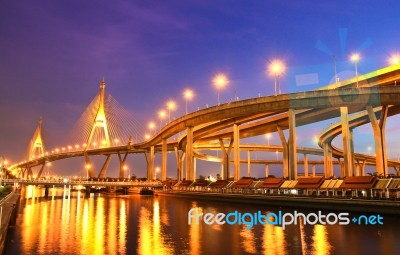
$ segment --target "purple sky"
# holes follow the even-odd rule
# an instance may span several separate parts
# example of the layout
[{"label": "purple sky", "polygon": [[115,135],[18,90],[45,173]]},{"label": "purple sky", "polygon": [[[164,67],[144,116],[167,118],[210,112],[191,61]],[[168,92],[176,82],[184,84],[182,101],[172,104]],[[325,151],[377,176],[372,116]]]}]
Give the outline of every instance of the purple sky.
[{"label": "purple sky", "polygon": [[[218,72],[225,72],[231,81],[228,88],[221,92],[222,101],[228,101],[236,95],[242,98],[273,94],[273,80],[265,74],[265,66],[271,59],[280,58],[285,62],[288,68],[283,85],[283,92],[307,90],[324,85],[333,78],[332,54],[337,56],[338,70],[343,79],[354,74],[354,66],[346,60],[353,51],[360,51],[363,59],[359,62],[359,73],[365,73],[387,65],[387,58],[400,46],[400,36],[398,32],[398,12],[400,4],[396,1],[338,1],[145,1],[34,1],[15,1],[7,0],[2,2],[0,10],[0,112],[1,124],[0,153],[12,161],[20,160],[35,129],[39,116],[44,118],[44,135],[47,148],[53,148],[65,142],[65,137],[97,92],[101,77],[105,77],[108,91],[145,126],[150,120],[157,120],[157,111],[164,107],[166,101],[171,98],[176,99],[179,105],[175,117],[184,113],[184,102],[181,95],[184,87],[191,87],[197,95],[188,107],[192,110],[216,103],[216,92],[211,83],[212,76]],[[299,129],[309,136],[300,137],[300,145],[312,145],[312,136],[334,121],[328,121],[308,128]],[[372,144],[370,126],[359,129],[356,147],[360,151]],[[295,80],[296,75],[318,73],[318,82],[299,85]],[[393,157],[399,155],[397,141],[391,143]],[[144,156],[134,156],[132,160],[139,160],[140,169],[144,168]],[[392,122],[388,122],[390,132],[399,132]],[[173,158],[170,162],[169,176],[174,174]],[[272,137],[271,142],[278,143],[277,137]],[[137,170],[140,176],[143,170]]]}]

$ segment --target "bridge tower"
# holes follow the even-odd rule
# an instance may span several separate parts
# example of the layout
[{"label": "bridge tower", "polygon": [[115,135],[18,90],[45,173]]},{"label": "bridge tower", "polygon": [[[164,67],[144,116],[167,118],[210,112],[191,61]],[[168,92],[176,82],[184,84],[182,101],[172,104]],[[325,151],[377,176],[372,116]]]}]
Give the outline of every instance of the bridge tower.
[{"label": "bridge tower", "polygon": [[38,127],[37,127],[31,140],[30,143],[28,150],[28,160],[30,160],[34,158],[40,157],[44,155],[44,149],[42,137],[42,118],[40,118],[38,123]]},{"label": "bridge tower", "polygon": [[[26,156],[28,161],[37,158],[44,156],[44,146],[42,136],[42,118],[40,118],[38,124],[38,125],[31,140],[30,141]],[[32,170],[28,164],[25,169],[21,171],[22,176],[26,175],[24,174],[26,173],[28,178],[33,177],[33,173]],[[39,173],[39,177],[42,171],[43,171],[44,165],[43,165]]]},{"label": "bridge tower", "polygon": [[89,148],[96,130],[99,129],[104,132],[104,140],[101,141],[101,147],[110,147],[111,143],[110,142],[110,137],[107,124],[107,118],[106,118],[104,105],[105,91],[106,84],[104,78],[103,78],[100,84],[99,100],[98,104],[97,113],[94,119],[94,120],[90,134],[86,143],[85,151]]},{"label": "bridge tower", "polygon": [[[108,131],[107,118],[105,112],[105,102],[104,104],[105,96],[105,90],[106,84],[103,76],[100,86],[100,90],[98,96],[98,103],[95,105],[97,106],[95,118],[94,118],[90,134],[86,142],[86,146],[84,150],[84,154],[89,177],[92,178],[94,177],[94,173],[93,164],[92,164],[88,154],[85,152],[89,149],[96,132],[97,132],[98,136],[102,138],[101,141],[97,141],[100,143],[100,147],[106,148],[111,146],[109,130]],[[99,177],[103,177],[109,165],[110,161],[111,155],[108,155],[106,160],[100,172]]]}]

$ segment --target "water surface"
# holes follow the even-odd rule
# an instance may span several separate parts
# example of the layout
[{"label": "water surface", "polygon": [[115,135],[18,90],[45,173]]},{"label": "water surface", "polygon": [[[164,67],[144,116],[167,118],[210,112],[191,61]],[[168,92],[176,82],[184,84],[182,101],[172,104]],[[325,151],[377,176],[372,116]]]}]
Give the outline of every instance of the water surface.
[{"label": "water surface", "polygon": [[[337,225],[306,225],[302,224],[286,226],[285,230],[280,226],[255,224],[249,231],[246,225],[188,224],[188,211],[194,207],[198,208],[196,212],[227,213],[235,211],[255,213],[259,210],[265,213],[276,212],[282,208],[278,208],[225,203],[209,202],[202,200],[157,196],[141,196],[136,194],[127,196],[92,194],[88,198],[83,192],[73,191],[69,187],[50,189],[49,196],[45,198],[43,188],[29,186],[22,190],[16,225],[9,233],[6,254],[311,254],[396,254],[400,249],[400,244],[397,240],[400,232],[400,220],[395,217],[384,216],[384,225],[362,225],[350,224],[345,226]],[[288,213],[294,209],[286,209]]]}]

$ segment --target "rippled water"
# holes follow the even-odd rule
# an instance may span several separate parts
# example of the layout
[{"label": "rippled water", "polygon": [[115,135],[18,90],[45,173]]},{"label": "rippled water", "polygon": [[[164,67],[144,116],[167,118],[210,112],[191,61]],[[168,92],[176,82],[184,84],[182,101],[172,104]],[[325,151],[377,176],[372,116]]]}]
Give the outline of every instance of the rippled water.
[{"label": "rippled water", "polygon": [[397,240],[400,232],[400,220],[396,217],[385,216],[383,225],[374,225],[361,226],[353,224],[344,226],[338,225],[290,225],[284,230],[279,226],[267,225],[256,225],[248,231],[246,225],[188,224],[188,211],[195,206],[202,212],[221,213],[228,213],[236,210],[240,212],[255,212],[259,210],[265,213],[282,209],[257,206],[199,201],[190,199],[156,196],[143,196],[135,195],[123,196],[96,194],[86,197],[83,193],[66,188],[50,189],[49,196],[44,198],[44,189],[31,186],[22,190],[21,199],[16,224],[9,233],[6,254],[397,254],[400,249],[400,244]]}]

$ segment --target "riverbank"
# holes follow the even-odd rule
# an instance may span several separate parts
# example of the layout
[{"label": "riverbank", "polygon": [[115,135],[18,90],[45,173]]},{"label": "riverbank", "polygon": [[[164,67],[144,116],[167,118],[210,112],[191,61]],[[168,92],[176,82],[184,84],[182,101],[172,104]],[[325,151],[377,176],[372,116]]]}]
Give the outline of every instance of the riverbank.
[{"label": "riverbank", "polygon": [[13,191],[8,195],[0,201],[0,250],[0,254],[3,254],[4,246],[7,235],[8,228],[12,219],[13,212],[15,211],[16,205],[19,199],[19,193],[17,193]]},{"label": "riverbank", "polygon": [[205,200],[230,203],[239,203],[257,205],[264,205],[297,209],[327,210],[328,211],[340,211],[362,213],[385,214],[400,215],[400,201],[353,199],[328,198],[312,197],[288,196],[273,196],[257,195],[243,194],[221,193],[214,193],[190,191],[157,191],[157,194],[161,196],[169,196],[191,198],[201,200]]}]

